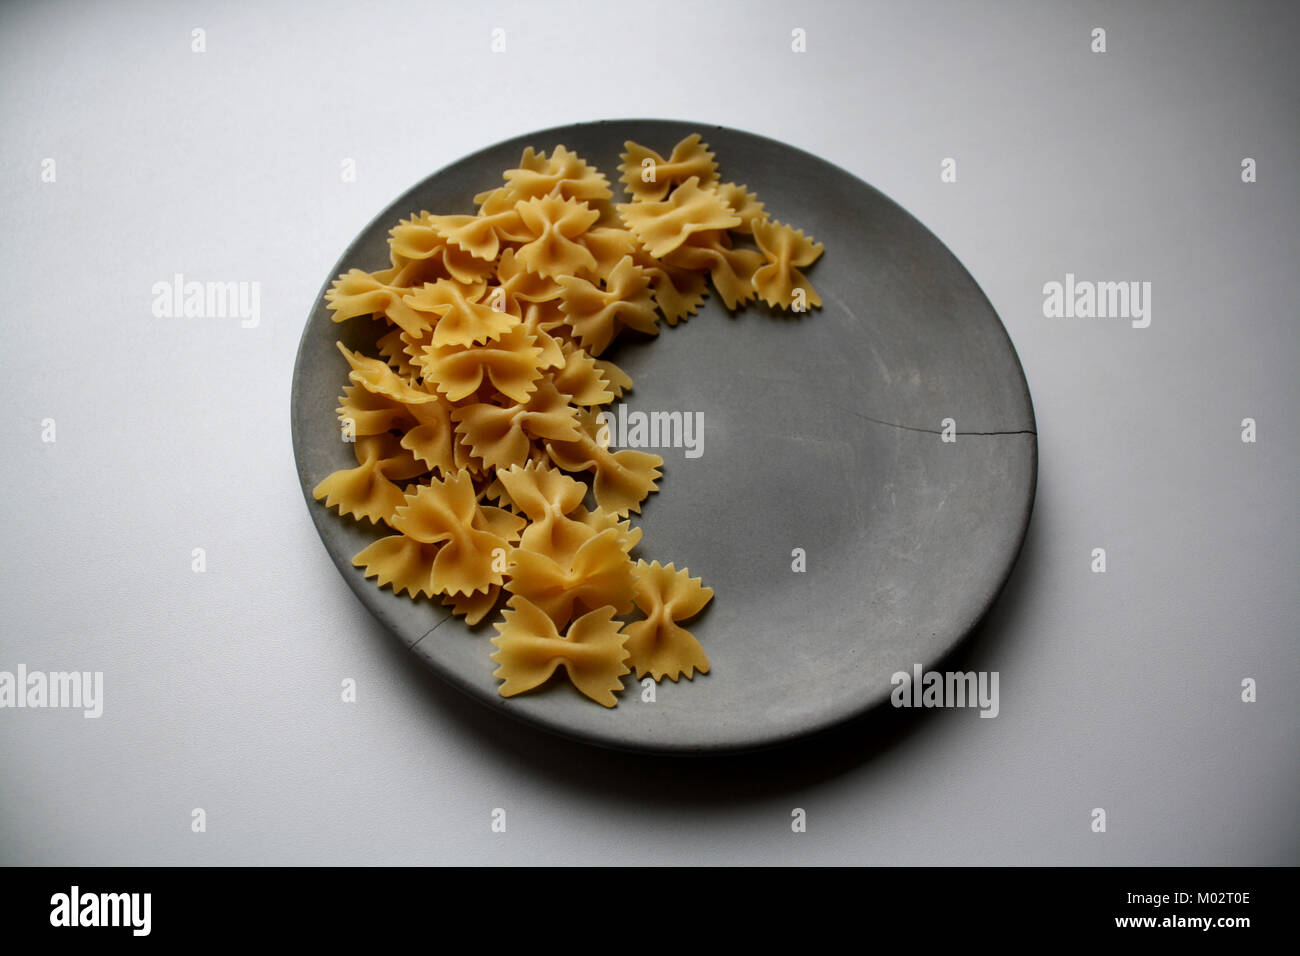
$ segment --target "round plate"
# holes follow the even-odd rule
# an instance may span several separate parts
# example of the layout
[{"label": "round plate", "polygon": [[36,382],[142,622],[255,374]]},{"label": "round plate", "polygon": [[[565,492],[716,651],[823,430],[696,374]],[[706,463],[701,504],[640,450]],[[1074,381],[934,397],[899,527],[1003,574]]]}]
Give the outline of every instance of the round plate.
[{"label": "round plate", "polygon": [[[548,129],[488,147],[430,176],[381,212],[340,257],[315,301],[298,350],[292,390],[292,434],[300,479],[316,528],[344,578],[374,615],[452,684],[495,709],[576,739],[622,749],[683,753],[736,751],[781,743],[854,717],[888,699],[893,673],[936,663],[976,625],[1006,581],[1027,531],[1036,484],[1037,446],[1031,398],[1015,350],[983,291],[941,241],[893,201],[838,167],[778,141],[723,127],[658,120],[616,120]],[[678,140],[698,130],[715,153],[723,178],[755,190],[771,215],[825,244],[825,254],[809,271],[824,308],[793,317],[753,303],[732,314],[712,295],[690,321],[607,353],[635,379],[627,410],[703,413],[703,443],[696,458],[681,448],[654,449],[666,459],[659,491],[642,504],[640,557],[688,568],[716,592],[710,606],[688,626],[710,656],[711,673],[656,686],[653,702],[630,674],[615,709],[587,701],[560,674],[542,689],[507,700],[498,696],[490,621],[472,630],[437,603],[396,596],[365,579],[350,559],[384,531],[339,516],[311,498],[311,489],[331,471],[355,465],[351,447],[342,442],[333,410],[349,371],[334,342],[370,349],[376,322],[332,323],[322,296],[331,279],[348,268],[387,268],[387,230],[411,212],[473,213],[472,195],[500,184],[527,145],[548,152],[561,143],[601,169],[622,202],[617,167],[625,140],[634,139],[665,154]],[[944,440],[945,419],[952,419],[956,441]]]}]

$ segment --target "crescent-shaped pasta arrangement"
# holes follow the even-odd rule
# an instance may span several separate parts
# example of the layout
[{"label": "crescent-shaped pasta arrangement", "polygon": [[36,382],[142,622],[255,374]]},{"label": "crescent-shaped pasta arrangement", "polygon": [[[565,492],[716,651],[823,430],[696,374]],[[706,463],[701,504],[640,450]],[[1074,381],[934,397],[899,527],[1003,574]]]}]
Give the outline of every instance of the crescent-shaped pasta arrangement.
[{"label": "crescent-shaped pasta arrangement", "polygon": [[325,298],[336,323],[367,316],[385,324],[373,358],[338,345],[350,369],[336,412],[358,464],[327,475],[312,492],[326,507],[389,531],[355,556],[353,565],[395,594],[435,600],[474,626],[496,614],[493,661],[503,698],[534,690],[562,669],[572,686],[595,703],[614,708],[626,674],[678,681],[711,668],[704,648],[681,623],[700,614],[714,593],[686,570],[634,557],[643,533],[629,522],[659,485],[663,458],[639,450],[610,448],[598,414],[633,387],[631,377],[602,355],[626,330],[649,337],[696,314],[710,286],[730,310],[757,299],[774,308],[802,311],[822,305],[805,272],[824,249],[800,231],[776,221],[747,186],[722,181],[714,155],[696,133],[676,144],[667,156],[629,140],[618,171],[630,201],[615,204],[608,178],[562,144],[548,154],[528,148],[500,186],[476,195],[477,215],[416,213],[390,230],[390,263],[374,273],[354,267],[336,279]]}]

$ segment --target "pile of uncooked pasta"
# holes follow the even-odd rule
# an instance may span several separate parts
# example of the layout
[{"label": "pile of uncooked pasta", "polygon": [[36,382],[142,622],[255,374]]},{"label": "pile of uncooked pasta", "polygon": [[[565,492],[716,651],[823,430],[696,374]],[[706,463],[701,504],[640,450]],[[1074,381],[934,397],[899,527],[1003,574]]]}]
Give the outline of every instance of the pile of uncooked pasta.
[{"label": "pile of uncooked pasta", "polygon": [[616,204],[606,176],[562,145],[545,154],[527,148],[502,185],[474,197],[476,215],[414,214],[391,229],[389,266],[379,271],[348,270],[326,295],[335,322],[368,317],[381,324],[374,357],[339,346],[351,369],[337,409],[344,440],[353,442],[357,466],[330,473],[313,491],[330,509],[392,530],[357,554],[352,563],[395,593],[438,600],[474,626],[502,607],[492,654],[503,697],[540,687],[561,667],[575,688],[596,702],[613,708],[625,674],[673,679],[709,671],[709,660],[697,639],[679,623],[697,615],[714,595],[686,570],[632,558],[642,532],[628,521],[661,478],[661,457],[632,449],[614,450],[597,414],[631,388],[631,378],[602,355],[625,328],[648,337],[695,314],[711,286],[730,310],[757,298],[772,307],[802,312],[821,303],[804,273],[823,248],[797,230],[770,218],[757,196],[742,185],[721,182],[714,156],[696,134],[678,142],[667,157],[629,141],[619,169],[629,202]]}]

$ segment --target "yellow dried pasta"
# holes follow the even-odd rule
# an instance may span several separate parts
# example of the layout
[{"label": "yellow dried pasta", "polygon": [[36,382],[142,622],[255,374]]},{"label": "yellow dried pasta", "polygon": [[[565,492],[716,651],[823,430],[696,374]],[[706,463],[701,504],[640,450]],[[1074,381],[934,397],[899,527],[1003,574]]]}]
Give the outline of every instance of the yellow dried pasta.
[{"label": "yellow dried pasta", "polygon": [[696,637],[677,623],[697,615],[713,597],[712,589],[704,587],[699,578],[690,578],[688,570],[677,571],[671,563],[664,567],[657,562],[649,564],[637,562],[634,604],[646,615],[645,619],[628,624],[626,628],[629,660],[638,678],[650,673],[656,681],[667,677],[676,682],[681,675],[691,679],[695,672],[708,673],[710,664]]},{"label": "yellow dried pasta", "polygon": [[649,338],[697,313],[710,288],[730,310],[758,298],[771,307],[802,310],[822,304],[806,273],[824,249],[804,233],[771,218],[762,200],[745,185],[722,181],[715,155],[697,133],[674,144],[667,157],[629,140],[617,169],[630,201],[616,204],[605,174],[562,144],[547,153],[528,148],[499,185],[473,196],[477,214],[415,212],[389,232],[389,266],[373,271],[350,267],[327,290],[326,303],[336,323],[367,316],[385,324],[373,357],[338,345],[350,368],[336,411],[344,440],[353,442],[356,465],[325,476],[312,492],[325,506],[388,530],[352,559],[367,579],[413,600],[434,600],[471,626],[495,620],[495,673],[503,698],[534,690],[561,670],[578,691],[603,706],[614,707],[626,673],[675,681],[711,670],[703,645],[679,623],[700,614],[714,593],[686,570],[636,558],[643,532],[628,520],[657,488],[664,459],[647,451],[610,449],[596,415],[633,387],[631,376],[602,355],[627,331]]},{"label": "yellow dried pasta", "polygon": [[812,265],[824,251],[821,245],[804,236],[802,232],[775,221],[757,221],[753,222],[754,238],[766,259],[766,264],[755,271],[752,280],[753,287],[767,304],[790,308],[797,293],[803,292],[809,305],[818,307],[822,304],[820,298],[800,269]]},{"label": "yellow dried pasta", "polygon": [[717,166],[714,155],[703,141],[699,133],[688,136],[675,145],[667,161],[652,149],[630,141],[626,143],[620,167],[621,179],[632,198],[637,201],[661,201],[671,188],[694,176],[704,186],[710,186],[717,179]]},{"label": "yellow dried pasta", "polygon": [[633,262],[631,254],[625,255],[599,284],[576,276],[563,276],[558,280],[561,285],[560,310],[577,340],[590,355],[599,356],[611,343],[622,325],[650,335],[657,335],[659,317],[650,287],[650,276]]},{"label": "yellow dried pasta", "polygon": [[591,611],[574,621],[561,637],[553,620],[543,611],[523,598],[514,597],[497,628],[499,635],[491,641],[499,648],[491,657],[500,664],[493,676],[501,678],[500,694],[508,697],[536,688],[548,679],[562,665],[575,687],[594,701],[612,709],[617,703],[615,692],[622,689],[622,678],[629,670],[624,662],[628,656],[618,622],[613,620],[614,608],[602,607]]},{"label": "yellow dried pasta", "polygon": [[673,190],[666,200],[620,204],[617,208],[628,228],[652,257],[662,258],[679,247],[693,234],[713,230],[732,228],[741,225],[741,220],[717,193],[701,188],[698,177],[692,177]]}]

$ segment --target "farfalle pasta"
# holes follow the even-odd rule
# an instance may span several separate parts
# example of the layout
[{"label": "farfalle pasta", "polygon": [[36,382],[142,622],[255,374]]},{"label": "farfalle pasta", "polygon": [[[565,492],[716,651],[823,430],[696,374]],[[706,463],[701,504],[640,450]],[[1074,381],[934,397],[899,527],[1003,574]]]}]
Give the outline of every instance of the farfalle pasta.
[{"label": "farfalle pasta", "polygon": [[557,195],[521,201],[516,206],[530,238],[519,247],[516,254],[524,268],[544,278],[556,278],[572,275],[582,270],[595,271],[597,263],[591,251],[579,240],[599,218],[599,212],[576,200],[561,200]]},{"label": "farfalle pasta", "polygon": [[718,193],[701,187],[698,177],[690,177],[663,201],[649,201],[619,205],[618,209],[628,228],[652,257],[662,258],[679,247],[695,234],[740,226],[743,222]]},{"label": "farfalle pasta", "polygon": [[636,265],[629,253],[607,275],[596,283],[578,276],[565,276],[558,279],[561,285],[560,310],[580,346],[592,356],[598,356],[608,347],[623,325],[651,335],[657,335],[659,317],[650,287],[650,278],[643,269]]},{"label": "farfalle pasta", "polygon": [[800,269],[809,266],[819,258],[823,251],[823,246],[804,236],[802,232],[774,221],[756,220],[753,224],[754,238],[767,262],[755,271],[752,278],[753,287],[767,303],[788,308],[793,302],[795,294],[803,292],[809,305],[821,306],[820,298]]},{"label": "farfalle pasta", "polygon": [[569,396],[561,393],[552,382],[545,382],[532,393],[527,402],[503,406],[489,402],[468,404],[454,409],[451,414],[462,443],[489,468],[498,469],[527,464],[535,440],[575,441],[580,438],[576,409],[570,402]]},{"label": "farfalle pasta", "polygon": [[612,449],[597,415],[633,387],[632,378],[604,354],[624,335],[648,339],[698,313],[710,289],[732,311],[757,298],[772,307],[800,311],[822,304],[806,273],[824,249],[801,231],[772,219],[760,198],[744,184],[722,181],[716,157],[696,133],[662,152],[628,141],[618,171],[629,201],[616,203],[607,176],[583,157],[559,144],[549,154],[528,148],[499,185],[475,195],[476,213],[415,211],[389,232],[389,265],[370,272],[355,266],[336,278],[325,298],[336,323],[367,317],[387,326],[376,338],[373,356],[338,345],[350,369],[335,411],[343,440],[352,443],[356,464],[323,477],[312,493],[328,507],[385,532],[352,559],[362,575],[399,595],[432,602],[473,626],[493,620],[495,675],[503,698],[534,691],[561,672],[580,694],[613,708],[626,677],[678,680],[711,670],[704,646],[682,623],[699,615],[714,593],[686,570],[638,558],[643,532],[629,521],[658,488],[664,459],[647,451]]},{"label": "farfalle pasta", "polygon": [[699,578],[691,578],[687,570],[677,571],[671,563],[663,568],[657,561],[650,564],[640,561],[637,565],[637,580],[633,598],[636,607],[645,614],[645,619],[626,625],[629,662],[639,678],[649,672],[657,682],[665,677],[677,682],[679,676],[693,677],[694,672],[707,673],[710,665],[707,656],[696,638],[678,623],[699,614],[713,597],[713,590],[703,586]]},{"label": "farfalle pasta", "polygon": [[621,179],[632,198],[638,201],[658,201],[663,199],[672,187],[693,177],[706,187],[717,181],[717,166],[714,155],[698,134],[692,134],[675,145],[667,161],[652,149],[630,141],[626,143],[620,167]]},{"label": "farfalle pasta", "polygon": [[487,382],[502,395],[517,402],[526,402],[543,374],[541,366],[542,349],[535,345],[535,337],[520,324],[516,324],[511,330],[479,346],[439,346],[431,343],[423,348],[423,353],[416,361],[423,369],[424,379],[433,383],[437,391],[453,402],[461,401],[474,394]]},{"label": "farfalle pasta", "polygon": [[502,696],[509,697],[536,688],[562,666],[576,688],[594,701],[608,707],[616,706],[615,692],[622,689],[622,676],[630,671],[624,662],[628,655],[619,622],[615,621],[613,607],[602,607],[591,611],[574,621],[562,637],[553,620],[546,612],[522,598],[514,597],[497,627],[499,633],[491,642],[499,648],[491,657],[500,665],[493,675],[503,681],[499,689]]}]

